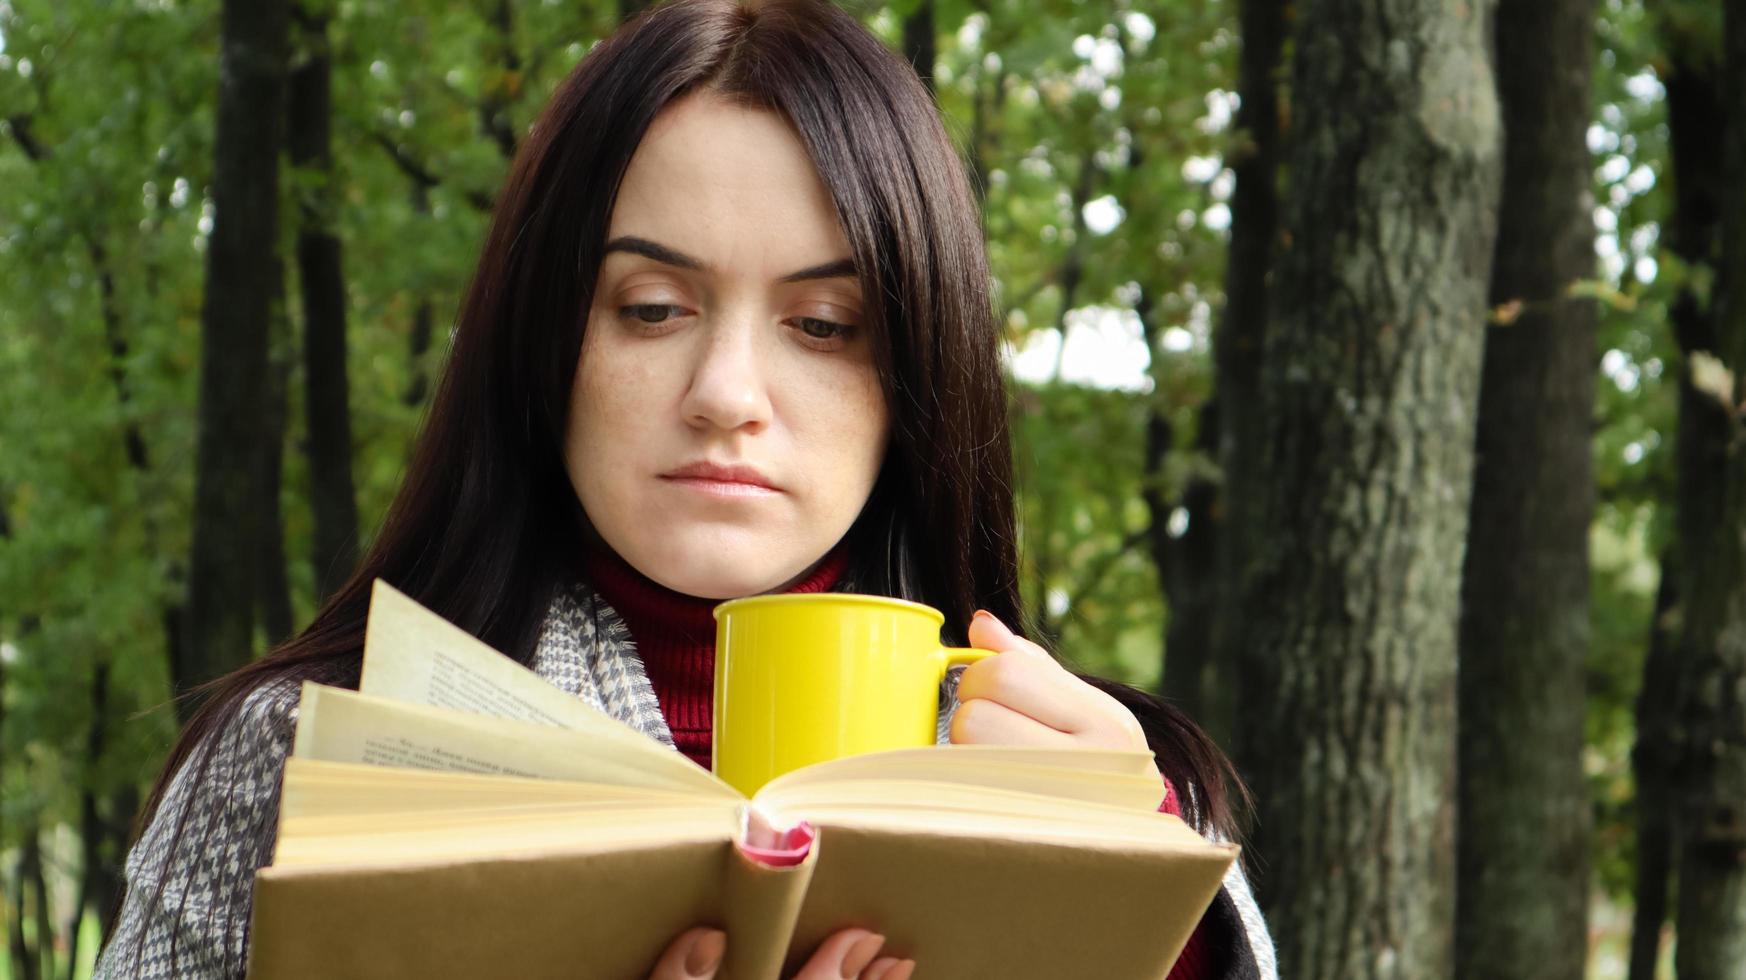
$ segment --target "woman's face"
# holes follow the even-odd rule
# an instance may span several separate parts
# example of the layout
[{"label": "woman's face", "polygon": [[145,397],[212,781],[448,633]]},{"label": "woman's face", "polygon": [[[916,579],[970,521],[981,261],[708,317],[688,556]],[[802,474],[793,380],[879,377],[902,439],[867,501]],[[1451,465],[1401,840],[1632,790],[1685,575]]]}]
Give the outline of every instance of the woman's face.
[{"label": "woman's face", "polygon": [[829,196],[797,137],[778,114],[734,105],[712,92],[699,92],[674,103],[658,116],[635,152],[616,200],[572,392],[566,439],[566,467],[582,506],[605,542],[645,576],[680,593],[724,599],[776,590],[801,577],[846,533],[870,495],[885,451],[888,423],[858,283]]}]

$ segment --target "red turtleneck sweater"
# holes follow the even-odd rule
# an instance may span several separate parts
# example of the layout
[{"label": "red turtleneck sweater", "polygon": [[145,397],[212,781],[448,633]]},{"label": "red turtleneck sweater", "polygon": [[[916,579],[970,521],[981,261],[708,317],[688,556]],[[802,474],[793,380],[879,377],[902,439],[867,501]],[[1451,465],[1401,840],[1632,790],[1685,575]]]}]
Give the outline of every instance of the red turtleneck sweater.
[{"label": "red turtleneck sweater", "polygon": [[[672,591],[647,578],[610,550],[598,547],[589,553],[587,563],[589,578],[605,600],[623,619],[635,643],[663,715],[681,752],[705,769],[711,766],[715,625],[712,609],[722,600],[702,599]],[[1213,957],[1203,925],[1194,931],[1167,980],[1211,980]],[[840,546],[829,553],[807,576],[787,591],[795,593],[826,592],[835,585],[848,564],[847,552]],[[1168,785],[1161,811],[1180,816],[1181,812],[1175,790]]]},{"label": "red turtleneck sweater", "polygon": [[[703,599],[678,593],[653,582],[609,550],[601,547],[588,554],[588,570],[595,587],[626,623],[679,751],[704,768],[710,769],[716,625],[712,611],[722,600]],[[806,577],[787,591],[795,593],[822,593],[835,585],[848,563],[845,548],[833,549]]]}]

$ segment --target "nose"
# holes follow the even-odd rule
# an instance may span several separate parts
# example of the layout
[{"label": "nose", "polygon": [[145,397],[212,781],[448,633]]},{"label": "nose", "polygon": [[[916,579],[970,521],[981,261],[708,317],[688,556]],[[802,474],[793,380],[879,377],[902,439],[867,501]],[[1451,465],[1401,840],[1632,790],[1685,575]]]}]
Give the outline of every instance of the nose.
[{"label": "nose", "polygon": [[755,433],[769,424],[771,413],[770,398],[759,350],[758,333],[749,316],[722,317],[701,333],[702,343],[693,366],[689,386],[681,404],[681,411],[688,424],[699,427],[716,427],[726,431],[745,430]]}]

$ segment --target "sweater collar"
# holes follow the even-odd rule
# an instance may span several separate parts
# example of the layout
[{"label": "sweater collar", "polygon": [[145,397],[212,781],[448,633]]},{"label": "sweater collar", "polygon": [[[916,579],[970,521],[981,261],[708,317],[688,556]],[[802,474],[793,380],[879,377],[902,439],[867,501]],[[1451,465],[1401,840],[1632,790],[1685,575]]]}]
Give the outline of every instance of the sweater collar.
[{"label": "sweater collar", "polygon": [[[620,615],[639,646],[661,640],[713,644],[715,635],[714,608],[725,600],[701,598],[677,592],[652,581],[602,543],[596,542],[586,552],[587,577],[604,600]],[[791,593],[816,593],[828,591],[837,585],[849,563],[848,548],[840,541],[797,583],[784,591]]]}]

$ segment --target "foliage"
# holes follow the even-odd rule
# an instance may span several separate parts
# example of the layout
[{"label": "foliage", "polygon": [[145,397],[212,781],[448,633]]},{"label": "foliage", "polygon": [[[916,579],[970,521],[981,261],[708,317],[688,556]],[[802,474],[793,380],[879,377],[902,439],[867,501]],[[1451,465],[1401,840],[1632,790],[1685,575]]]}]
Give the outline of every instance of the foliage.
[{"label": "foliage", "polygon": [[[168,698],[166,613],[181,602],[189,544],[199,320],[217,78],[217,0],[0,0],[0,424],[0,865],[10,875],[22,827],[76,824],[81,789],[105,796],[153,777],[175,729]],[[1233,177],[1222,161],[1241,135],[1230,130],[1237,43],[1235,0],[936,0],[937,96],[977,178],[1012,359],[1028,604],[1045,632],[1077,666],[1156,686],[1168,610],[1143,538],[1151,519],[1139,495],[1150,482],[1174,496],[1192,475],[1218,476],[1215,463],[1192,448],[1209,387]],[[415,382],[431,378],[508,162],[503,136],[523,133],[554,85],[617,20],[614,3],[307,0],[303,9],[331,17],[339,234],[345,249],[355,470],[365,535],[385,511],[422,411]],[[1598,488],[1589,736],[1601,884],[1622,900],[1629,885],[1631,705],[1647,637],[1656,556],[1670,535],[1673,347],[1666,328],[1666,304],[1687,273],[1660,248],[1657,225],[1670,206],[1655,34],[1641,0],[1601,4],[1592,149],[1603,251],[1592,289],[1603,301],[1595,446]],[[282,510],[298,621],[315,605],[299,369],[294,355]],[[86,759],[97,664],[114,671],[100,721],[112,735],[101,760]],[[921,0],[857,7],[894,46]],[[1150,412],[1169,420],[1176,440],[1160,472],[1145,472],[1144,437]],[[1700,34],[1719,5],[1683,2],[1669,16]],[[1153,307],[1158,341],[1148,349],[1134,309],[1143,294]],[[319,177],[287,171],[284,215]],[[298,322],[295,281],[286,283],[291,322]],[[435,336],[419,351],[421,310]],[[1078,353],[1094,346],[1110,352],[1096,365]]]},{"label": "foliage", "polygon": [[1667,310],[1688,273],[1660,242],[1660,223],[1673,209],[1663,92],[1656,67],[1659,40],[1649,10],[1635,1],[1608,3],[1597,27],[1596,119],[1588,138],[1594,161],[1598,256],[1596,280],[1603,299],[1597,337],[1599,363],[1594,450],[1597,504],[1592,550],[1592,607],[1586,763],[1596,806],[1595,871],[1598,886],[1614,900],[1629,903],[1634,882],[1635,816],[1630,754],[1635,735],[1634,701],[1640,684],[1662,554],[1672,539],[1677,348],[1667,324]]}]

